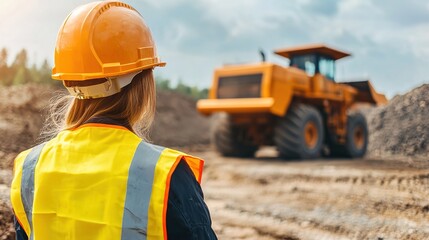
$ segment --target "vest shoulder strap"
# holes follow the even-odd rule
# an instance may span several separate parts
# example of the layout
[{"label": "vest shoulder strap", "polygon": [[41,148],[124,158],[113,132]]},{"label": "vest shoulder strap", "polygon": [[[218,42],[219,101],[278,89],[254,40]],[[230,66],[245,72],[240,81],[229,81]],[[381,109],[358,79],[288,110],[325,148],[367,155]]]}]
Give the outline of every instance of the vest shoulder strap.
[{"label": "vest shoulder strap", "polygon": [[127,190],[124,210],[122,234],[122,239],[137,239],[139,236],[146,235],[148,239],[166,239],[166,214],[168,203],[168,199],[171,176],[180,160],[184,159],[188,164],[194,173],[197,180],[200,181],[203,164],[202,160],[171,149],[150,144],[142,141],[137,148],[131,164],[128,177]]},{"label": "vest shoulder strap", "polygon": [[[34,196],[34,185],[35,169],[41,153],[45,143],[43,143],[32,148],[25,158],[22,164],[21,172],[20,193],[20,201],[22,205],[25,215],[16,211],[15,213],[16,217],[22,226],[29,237],[29,239],[33,239],[32,224],[32,216]],[[11,200],[14,201],[14,199]]]},{"label": "vest shoulder strap", "polygon": [[155,170],[159,159],[164,148],[146,143],[142,141],[138,146],[134,154],[130,167],[128,175],[126,195],[124,207],[122,229],[122,239],[140,239],[148,234],[148,229],[150,209],[151,193],[153,190],[153,184],[155,176]]}]

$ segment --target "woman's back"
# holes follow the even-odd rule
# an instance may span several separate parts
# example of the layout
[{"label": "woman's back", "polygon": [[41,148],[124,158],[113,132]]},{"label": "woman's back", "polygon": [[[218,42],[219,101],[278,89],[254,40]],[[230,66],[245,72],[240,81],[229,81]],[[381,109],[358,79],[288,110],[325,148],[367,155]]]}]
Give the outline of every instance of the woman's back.
[{"label": "woman's back", "polygon": [[[202,161],[198,159],[173,150],[146,143],[125,127],[115,125],[87,123],[76,129],[63,131],[50,141],[18,156],[15,162],[15,177],[12,187],[12,202],[18,219],[28,219],[28,224],[22,223],[23,228],[27,230],[32,229],[31,234],[38,239],[135,239],[144,236],[155,239],[163,239],[166,234],[166,215],[170,176],[183,157],[199,182],[201,175]],[[30,175],[34,178],[21,177]]]}]

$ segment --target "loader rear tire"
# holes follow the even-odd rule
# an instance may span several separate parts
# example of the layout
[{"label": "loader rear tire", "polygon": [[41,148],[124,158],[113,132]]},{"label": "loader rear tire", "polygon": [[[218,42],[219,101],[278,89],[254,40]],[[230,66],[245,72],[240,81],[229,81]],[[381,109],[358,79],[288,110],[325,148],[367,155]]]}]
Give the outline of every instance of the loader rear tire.
[{"label": "loader rear tire", "polygon": [[367,123],[365,117],[362,113],[356,112],[348,116],[347,123],[346,143],[341,145],[339,144],[331,144],[330,150],[332,158],[333,157],[359,158],[364,156],[366,152],[368,143],[368,132]]},{"label": "loader rear tire", "polygon": [[257,146],[245,141],[242,137],[244,136],[239,134],[246,130],[244,129],[233,125],[228,114],[224,113],[214,115],[214,122],[212,130],[212,141],[217,151],[221,153],[223,156],[236,157],[253,157],[259,146]]},{"label": "loader rear tire", "polygon": [[285,116],[278,121],[274,131],[274,142],[279,152],[280,157],[288,159],[312,159],[320,157],[323,145],[324,135],[324,131],[322,117],[319,111],[315,108],[309,105],[303,104],[293,104]]}]

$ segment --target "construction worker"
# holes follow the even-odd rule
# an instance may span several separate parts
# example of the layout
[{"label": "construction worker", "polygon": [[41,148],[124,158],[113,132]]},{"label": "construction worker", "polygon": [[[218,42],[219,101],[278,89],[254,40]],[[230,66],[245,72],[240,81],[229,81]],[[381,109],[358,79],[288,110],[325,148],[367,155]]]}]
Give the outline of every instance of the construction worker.
[{"label": "construction worker", "polygon": [[82,5],[71,12],[59,30],[55,51],[55,65],[52,72],[52,78],[61,81],[74,98],[57,106],[51,118],[59,120],[57,124],[61,130],[50,140],[19,154],[15,160],[13,182],[11,188],[11,200],[16,220],[17,239],[51,240],[120,239],[217,239],[211,225],[211,220],[200,185],[203,163],[201,159],[170,149],[146,143],[139,130],[147,130],[153,118],[155,110],[155,86],[152,72],[153,68],[166,65],[157,56],[151,33],[138,12],[127,4],[115,1],[103,1]]}]

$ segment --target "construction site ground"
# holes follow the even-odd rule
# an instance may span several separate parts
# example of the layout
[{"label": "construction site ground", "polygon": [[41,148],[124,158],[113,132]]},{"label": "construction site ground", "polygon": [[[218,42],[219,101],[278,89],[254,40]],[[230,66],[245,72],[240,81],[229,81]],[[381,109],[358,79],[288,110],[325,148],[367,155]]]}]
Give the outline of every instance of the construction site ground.
[{"label": "construction site ground", "polygon": [[[152,137],[154,143],[181,149],[206,160],[202,186],[212,215],[213,227],[220,239],[253,239],[257,240],[280,239],[372,239],[379,240],[402,239],[429,240],[429,120],[429,85],[427,84],[407,93],[393,98],[387,106],[365,110],[370,133],[368,153],[364,159],[329,159],[285,161],[277,157],[277,153],[273,147],[263,147],[254,158],[243,159],[222,157],[209,145],[210,119],[199,116],[195,109],[195,100],[170,92],[158,92],[158,107]],[[56,93],[52,87],[33,85],[26,85],[0,89],[0,240],[14,240],[9,194],[13,159],[17,153],[34,145],[40,141],[38,137],[44,121],[50,97]]]},{"label": "construction site ground", "polygon": [[398,160],[357,159],[353,160],[337,159],[324,159],[308,161],[286,161],[276,158],[276,153],[273,149],[267,148],[258,153],[258,158],[248,159],[225,158],[212,151],[194,153],[206,159],[205,173],[203,184],[206,199],[211,211],[214,227],[221,239],[375,239],[429,239],[429,164],[425,161],[418,165],[412,164],[405,159]]}]

